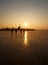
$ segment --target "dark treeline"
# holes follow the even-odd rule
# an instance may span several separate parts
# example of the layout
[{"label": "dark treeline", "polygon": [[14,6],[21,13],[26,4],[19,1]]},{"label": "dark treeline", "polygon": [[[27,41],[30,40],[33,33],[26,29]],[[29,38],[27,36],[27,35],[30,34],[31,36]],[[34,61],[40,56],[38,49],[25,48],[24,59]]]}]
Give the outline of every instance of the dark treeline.
[{"label": "dark treeline", "polygon": [[12,31],[13,29],[13,31],[17,30],[18,31],[22,30],[27,31],[34,31],[35,29],[24,28],[20,28],[20,26],[17,28],[7,28],[9,27],[0,29],[0,31]]}]

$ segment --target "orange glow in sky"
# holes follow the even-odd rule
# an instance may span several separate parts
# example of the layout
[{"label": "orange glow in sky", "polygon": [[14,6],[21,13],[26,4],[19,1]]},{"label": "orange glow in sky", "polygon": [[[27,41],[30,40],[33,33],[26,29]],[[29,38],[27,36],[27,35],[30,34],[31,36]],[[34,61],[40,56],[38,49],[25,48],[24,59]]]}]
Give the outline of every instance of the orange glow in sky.
[{"label": "orange glow in sky", "polygon": [[46,1],[47,0],[43,1],[45,0],[41,1],[43,0],[39,1],[41,0],[0,0],[0,28],[7,27],[15,27],[15,28],[19,26],[19,23],[21,27],[29,28],[42,29],[48,29],[48,2],[47,4],[48,0]]}]

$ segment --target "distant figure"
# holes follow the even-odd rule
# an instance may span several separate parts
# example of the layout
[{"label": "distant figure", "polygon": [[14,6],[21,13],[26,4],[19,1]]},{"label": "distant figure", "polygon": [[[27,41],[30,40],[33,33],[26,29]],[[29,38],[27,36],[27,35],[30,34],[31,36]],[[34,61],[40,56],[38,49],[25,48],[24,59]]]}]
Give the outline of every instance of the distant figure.
[{"label": "distant figure", "polygon": [[13,30],[11,30],[11,39],[13,39]]},{"label": "distant figure", "polygon": [[22,30],[19,31],[22,33]]},{"label": "distant figure", "polygon": [[13,34],[13,29],[11,29],[11,34]]},{"label": "distant figure", "polygon": [[15,30],[15,40],[17,37],[17,30]]},{"label": "distant figure", "polygon": [[16,35],[17,34],[17,30],[15,30]]},{"label": "distant figure", "polygon": [[20,30],[21,29],[19,25],[18,30]]},{"label": "distant figure", "polygon": [[11,29],[11,38],[13,38],[13,29]]}]

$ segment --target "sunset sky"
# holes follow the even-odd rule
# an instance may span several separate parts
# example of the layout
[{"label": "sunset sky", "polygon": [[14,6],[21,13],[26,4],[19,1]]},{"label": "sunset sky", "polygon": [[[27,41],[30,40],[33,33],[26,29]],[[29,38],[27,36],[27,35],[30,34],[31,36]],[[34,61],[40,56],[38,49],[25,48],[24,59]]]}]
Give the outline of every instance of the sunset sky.
[{"label": "sunset sky", "polygon": [[[18,27],[20,25],[22,27],[32,28],[39,29],[48,29],[48,0],[0,0],[0,28],[7,27]],[[25,24],[27,25],[24,25]]]}]

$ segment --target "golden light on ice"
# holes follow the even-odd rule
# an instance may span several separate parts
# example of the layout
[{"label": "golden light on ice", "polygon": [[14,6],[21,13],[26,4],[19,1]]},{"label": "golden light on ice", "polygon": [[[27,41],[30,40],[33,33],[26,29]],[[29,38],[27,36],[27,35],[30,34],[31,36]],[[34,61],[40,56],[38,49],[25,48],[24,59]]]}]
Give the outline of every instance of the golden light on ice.
[{"label": "golden light on ice", "polygon": [[27,44],[27,32],[25,30],[24,40],[24,44]]}]

